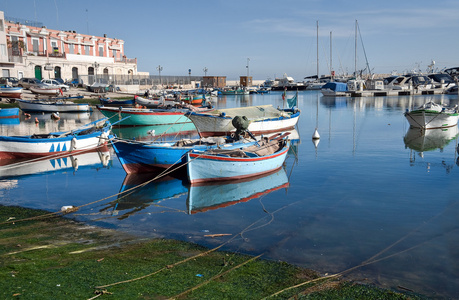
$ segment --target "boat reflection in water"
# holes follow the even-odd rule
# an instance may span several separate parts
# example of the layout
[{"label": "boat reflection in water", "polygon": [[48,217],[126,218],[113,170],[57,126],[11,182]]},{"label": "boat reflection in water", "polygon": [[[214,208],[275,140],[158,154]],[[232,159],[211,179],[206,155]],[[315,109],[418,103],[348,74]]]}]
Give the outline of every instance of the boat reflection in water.
[{"label": "boat reflection in water", "polygon": [[39,174],[63,170],[69,170],[73,169],[74,172],[83,167],[95,167],[99,165],[102,167],[107,167],[110,161],[110,152],[107,146],[102,147],[91,151],[76,155],[69,155],[65,156],[61,155],[55,155],[51,158],[47,157],[36,159],[4,159],[0,160],[0,179],[5,178],[16,177]]},{"label": "boat reflection in water", "polygon": [[182,176],[166,176],[155,179],[160,174],[156,173],[136,173],[132,174],[127,174],[124,180],[119,193],[118,199],[109,203],[106,207],[102,208],[100,211],[106,214],[116,215],[121,220],[126,218],[148,207],[153,204],[158,204],[161,200],[165,200],[183,195],[188,192],[186,177]]},{"label": "boat reflection in water", "polygon": [[[449,128],[433,129],[423,130],[419,128],[410,128],[407,132],[404,138],[405,146],[417,152],[420,157],[424,159],[424,152],[434,151],[438,149],[442,152],[445,147],[452,141],[457,138],[459,134],[459,130],[458,126],[454,126]],[[452,166],[447,164],[443,158],[438,164],[440,164],[445,167],[448,173],[451,170]],[[413,165],[417,162],[415,156],[410,154],[410,164]],[[429,169],[435,162],[427,162],[427,168]],[[459,160],[455,162],[459,165]]]},{"label": "boat reflection in water", "polygon": [[286,188],[289,186],[287,174],[283,168],[281,168],[264,176],[253,177],[246,179],[227,182],[221,182],[203,183],[190,186],[187,201],[187,209],[189,214],[194,214],[200,212],[204,212],[236,204],[242,202],[246,202],[282,188]]},{"label": "boat reflection in water", "polygon": [[151,140],[162,140],[170,138],[174,138],[178,139],[183,138],[188,138],[199,135],[193,123],[183,123],[183,124],[140,126],[119,127],[115,126],[112,129],[112,131],[117,137],[125,139],[133,139],[146,141]]},{"label": "boat reflection in water", "polygon": [[434,129],[422,130],[418,128],[410,128],[407,132],[404,138],[405,146],[420,153],[431,151],[438,149],[442,149],[458,136],[459,132],[458,126],[454,126],[449,128]]}]

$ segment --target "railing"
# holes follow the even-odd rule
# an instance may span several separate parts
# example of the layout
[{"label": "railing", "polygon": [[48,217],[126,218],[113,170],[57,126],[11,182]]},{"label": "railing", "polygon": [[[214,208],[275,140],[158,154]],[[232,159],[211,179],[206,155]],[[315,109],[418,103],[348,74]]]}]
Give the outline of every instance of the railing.
[{"label": "railing", "polygon": [[200,76],[166,76],[152,75],[148,76],[144,75],[117,75],[99,74],[97,75],[79,75],[80,82],[81,82],[87,85],[90,85],[96,82],[114,86],[119,85],[134,85],[153,86],[157,86],[161,85],[166,86],[172,86],[189,85],[193,81],[202,81],[203,78]]},{"label": "railing", "polygon": [[137,59],[135,58],[129,58],[124,57],[120,58],[116,58],[114,59],[115,63],[130,63],[135,64],[137,63]]}]

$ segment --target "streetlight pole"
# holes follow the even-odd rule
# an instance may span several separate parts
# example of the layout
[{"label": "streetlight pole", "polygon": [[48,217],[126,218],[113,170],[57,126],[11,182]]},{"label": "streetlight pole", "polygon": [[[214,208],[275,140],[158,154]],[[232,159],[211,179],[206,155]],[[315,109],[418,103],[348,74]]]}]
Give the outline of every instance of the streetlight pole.
[{"label": "streetlight pole", "polygon": [[247,79],[248,81],[249,73],[249,64],[250,58],[247,58],[247,66],[246,64],[247,72]]},{"label": "streetlight pole", "polygon": [[205,74],[205,76],[207,76],[207,74],[208,68],[206,67],[205,66],[203,70]]},{"label": "streetlight pole", "polygon": [[162,85],[161,76],[161,71],[163,70],[163,66],[162,68],[159,64],[158,67],[155,69],[157,69],[159,73],[160,85]]}]

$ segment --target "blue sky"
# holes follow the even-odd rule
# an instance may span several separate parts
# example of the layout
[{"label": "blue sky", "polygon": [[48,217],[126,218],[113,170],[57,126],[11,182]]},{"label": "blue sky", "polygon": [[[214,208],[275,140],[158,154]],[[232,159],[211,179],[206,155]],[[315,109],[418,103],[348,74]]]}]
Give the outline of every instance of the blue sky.
[{"label": "blue sky", "polygon": [[332,32],[332,66],[336,73],[352,73],[354,69],[355,19],[358,23],[362,39],[358,41],[357,68],[363,69],[366,63],[363,47],[370,67],[376,73],[404,72],[416,69],[426,70],[433,59],[438,69],[459,65],[459,40],[457,32],[459,25],[459,0],[433,1],[419,0],[415,1],[309,0],[281,0],[273,1],[251,0],[189,0],[113,1],[21,0],[0,0],[0,8],[7,16],[41,22],[50,29],[74,30],[80,33],[121,39],[125,41],[125,53],[128,58],[138,58],[138,70],[158,74],[156,66],[163,66],[162,75],[187,75],[190,68],[192,75],[204,75],[204,68],[208,68],[207,75],[224,76],[231,80],[247,74],[247,58],[250,75],[255,79],[281,77],[285,73],[298,81],[317,72],[316,22],[319,21],[319,74],[329,74],[330,62],[330,32]]}]

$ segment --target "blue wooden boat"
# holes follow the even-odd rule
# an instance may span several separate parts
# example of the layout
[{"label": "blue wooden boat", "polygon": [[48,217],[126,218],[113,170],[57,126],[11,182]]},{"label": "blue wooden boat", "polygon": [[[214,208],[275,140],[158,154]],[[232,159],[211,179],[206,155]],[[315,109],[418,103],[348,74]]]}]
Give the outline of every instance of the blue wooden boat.
[{"label": "blue wooden boat", "polygon": [[0,159],[28,158],[58,155],[76,154],[89,151],[106,145],[110,137],[111,124],[104,118],[85,125],[74,130],[66,132],[56,132],[45,134],[38,134],[23,136],[0,136]]},{"label": "blue wooden boat", "polygon": [[103,98],[100,96],[99,95],[99,100],[101,105],[104,106],[112,106],[121,107],[119,106],[126,107],[134,107],[136,103],[135,101],[135,97],[124,99],[117,99]]},{"label": "blue wooden boat", "polygon": [[193,214],[226,207],[255,199],[275,191],[289,186],[288,178],[285,171],[282,167],[267,174],[248,178],[240,180],[221,182],[207,182],[199,184],[194,184],[190,185],[187,201],[187,210],[189,214]]},{"label": "blue wooden boat", "polygon": [[255,144],[255,140],[248,140],[244,139],[236,141],[228,138],[218,137],[220,138],[213,138],[190,140],[188,139],[175,142],[157,141],[146,142],[133,140],[125,140],[116,138],[111,141],[113,147],[123,168],[128,174],[137,173],[157,172],[177,165],[177,167],[186,163],[186,153],[192,150],[199,150],[203,151],[209,149],[219,148],[226,149],[241,149]]},{"label": "blue wooden boat", "polygon": [[224,149],[212,149],[204,151],[200,151],[196,149],[187,153],[187,173],[189,181],[193,184],[212,181],[218,181],[237,180],[257,176],[268,173],[281,167],[285,160],[289,149],[289,143],[286,137],[288,133],[273,139],[267,139],[258,145],[251,146],[241,149],[228,150]]},{"label": "blue wooden boat", "polygon": [[19,108],[0,108],[0,119],[7,118],[18,118],[19,116]]}]

